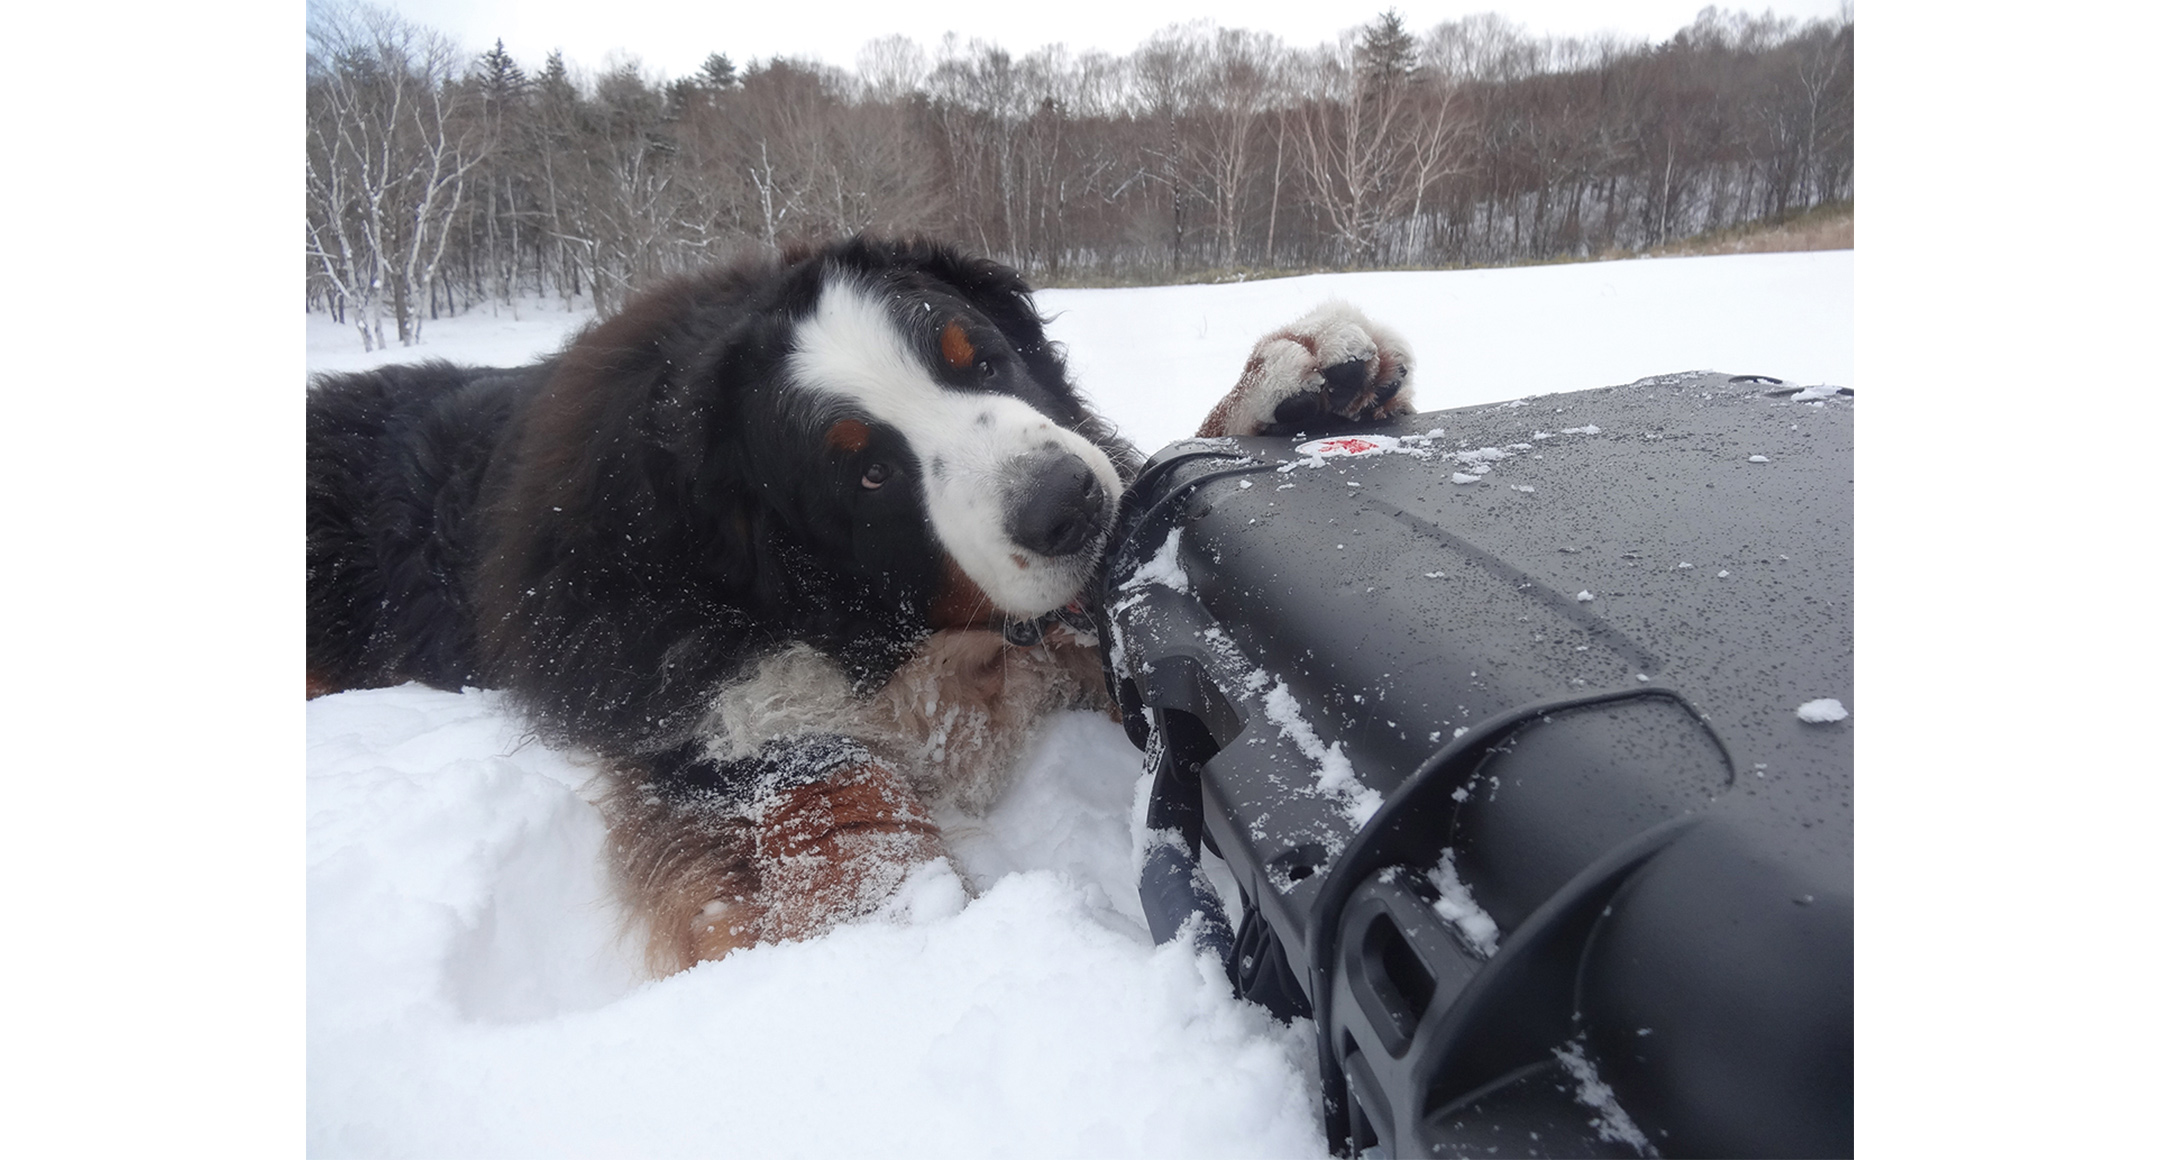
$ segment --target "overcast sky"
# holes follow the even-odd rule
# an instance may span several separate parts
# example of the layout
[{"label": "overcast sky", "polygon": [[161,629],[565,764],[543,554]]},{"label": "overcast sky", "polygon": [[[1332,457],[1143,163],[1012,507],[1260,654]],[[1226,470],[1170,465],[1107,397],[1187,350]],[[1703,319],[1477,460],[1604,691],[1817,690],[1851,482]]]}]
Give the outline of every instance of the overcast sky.
[{"label": "overcast sky", "polygon": [[[863,43],[893,33],[905,34],[932,52],[946,31],[994,42],[1018,54],[1060,41],[1076,51],[1097,48],[1122,55],[1161,27],[1208,18],[1219,25],[1268,31],[1299,47],[1327,41],[1391,5],[1385,0],[1346,4],[1296,0],[1018,0],[943,0],[937,3],[867,3],[860,0],[710,0],[696,4],[672,0],[377,0],[413,19],[448,34],[476,52],[498,39],[530,71],[558,47],[570,63],[590,70],[607,66],[611,53],[637,57],[650,71],[676,78],[694,72],[710,52],[724,52],[737,64],[782,54],[852,68]],[[1392,5],[1415,32],[1470,13],[1497,11],[1536,34],[1580,35],[1607,30],[1632,38],[1663,39],[1692,20],[1705,0],[1394,0]],[[1754,12],[1766,7],[1800,19],[1835,16],[1840,0],[1778,0],[1770,5],[1727,4]]]}]

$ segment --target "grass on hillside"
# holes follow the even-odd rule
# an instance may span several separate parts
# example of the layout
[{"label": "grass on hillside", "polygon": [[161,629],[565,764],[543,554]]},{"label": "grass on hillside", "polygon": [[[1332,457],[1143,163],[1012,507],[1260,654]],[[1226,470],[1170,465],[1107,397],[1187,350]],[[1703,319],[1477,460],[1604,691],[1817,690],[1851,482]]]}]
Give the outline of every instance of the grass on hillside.
[{"label": "grass on hillside", "polygon": [[[1821,205],[1781,219],[1768,219],[1706,232],[1643,250],[1609,250],[1590,257],[1562,256],[1509,263],[1440,267],[1447,270],[1551,265],[1645,257],[1673,257],[1853,249],[1854,205],[1848,201]],[[1339,267],[1275,268],[1245,267],[1190,269],[1174,274],[1164,269],[1049,271],[1039,269],[1028,272],[1029,281],[1038,289],[1116,288],[1144,286],[1235,283],[1323,273],[1353,272],[1363,268]],[[1432,269],[1428,267],[1382,267],[1388,269]]]},{"label": "grass on hillside", "polygon": [[1848,201],[1821,205],[1779,220],[1766,220],[1699,234],[1638,253],[1608,255],[1614,257],[1657,257],[1816,251],[1854,248],[1854,205]]}]

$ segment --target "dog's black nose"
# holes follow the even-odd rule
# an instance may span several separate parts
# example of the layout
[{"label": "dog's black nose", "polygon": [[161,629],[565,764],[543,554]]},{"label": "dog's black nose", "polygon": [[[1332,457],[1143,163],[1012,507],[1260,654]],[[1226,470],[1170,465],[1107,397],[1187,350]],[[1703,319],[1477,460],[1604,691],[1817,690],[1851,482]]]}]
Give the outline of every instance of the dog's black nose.
[{"label": "dog's black nose", "polygon": [[1106,525],[1109,515],[1106,491],[1092,469],[1078,455],[1062,450],[1043,450],[1015,461],[1014,484],[1007,495],[1006,533],[1015,544],[1043,556],[1058,557],[1071,554],[1090,544]]}]

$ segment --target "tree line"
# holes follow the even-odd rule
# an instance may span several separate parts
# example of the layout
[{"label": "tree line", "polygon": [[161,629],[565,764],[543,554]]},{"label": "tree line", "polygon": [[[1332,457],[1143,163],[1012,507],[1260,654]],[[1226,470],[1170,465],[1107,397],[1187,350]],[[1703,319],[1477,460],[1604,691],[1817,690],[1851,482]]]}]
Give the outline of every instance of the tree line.
[{"label": "tree line", "polygon": [[554,53],[530,71],[500,45],[473,55],[432,31],[376,9],[311,9],[307,69],[307,302],[359,328],[367,345],[416,341],[423,321],[486,300],[550,294],[612,310],[634,286],[746,250],[860,230],[935,233],[1002,259],[1045,283],[1159,281],[1289,270],[1492,265],[1640,250],[1709,229],[1777,219],[1853,197],[1853,25],[1850,17],[1809,23],[1709,9],[1665,42],[1536,37],[1493,14],[1447,22],[1417,35],[1391,10],[1329,44],[1298,50],[1263,32],[1198,24],[1164,28],[1130,54],[1072,53],[1058,45],[1022,56],[950,35],[932,51],[898,36],[868,43],[851,70],[781,58],[738,64],[716,51],[695,76],[667,80],[632,62],[587,75]]}]

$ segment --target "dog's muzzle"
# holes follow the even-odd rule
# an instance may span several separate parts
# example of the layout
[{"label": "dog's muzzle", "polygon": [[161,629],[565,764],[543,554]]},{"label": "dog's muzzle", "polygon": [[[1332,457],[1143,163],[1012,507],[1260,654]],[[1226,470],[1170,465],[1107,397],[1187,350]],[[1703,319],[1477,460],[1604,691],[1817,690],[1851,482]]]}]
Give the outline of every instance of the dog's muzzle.
[{"label": "dog's muzzle", "polygon": [[1110,497],[1097,475],[1085,461],[1069,451],[1045,449],[1015,459],[1010,470],[1014,482],[1007,492],[1004,521],[1006,535],[1018,547],[1053,560],[1093,548],[1108,525],[1111,513]]}]

